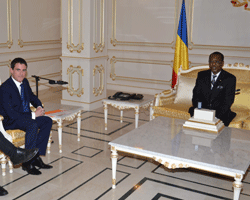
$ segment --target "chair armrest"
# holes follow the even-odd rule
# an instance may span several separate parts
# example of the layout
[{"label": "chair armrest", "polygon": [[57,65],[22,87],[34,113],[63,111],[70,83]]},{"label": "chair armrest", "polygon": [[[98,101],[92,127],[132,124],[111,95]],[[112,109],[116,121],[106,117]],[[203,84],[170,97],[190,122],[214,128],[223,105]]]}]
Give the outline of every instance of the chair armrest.
[{"label": "chair armrest", "polygon": [[155,99],[154,103],[155,102],[154,106],[161,106],[162,104],[162,99],[165,102],[169,100],[171,104],[173,102],[176,94],[176,91],[172,89],[169,90],[166,90],[161,93],[155,95]]},{"label": "chair armrest", "polygon": [[12,138],[5,130],[3,126],[2,122],[4,119],[4,118],[1,114],[0,117],[0,130],[2,134],[3,134],[5,138],[9,140],[11,142],[12,142]]}]

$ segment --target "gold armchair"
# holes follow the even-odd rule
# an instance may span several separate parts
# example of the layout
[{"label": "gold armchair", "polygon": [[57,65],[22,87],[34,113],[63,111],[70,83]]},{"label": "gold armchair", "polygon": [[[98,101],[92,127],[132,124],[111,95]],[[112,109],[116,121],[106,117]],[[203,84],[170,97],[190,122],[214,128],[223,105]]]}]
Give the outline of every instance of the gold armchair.
[{"label": "gold armchair", "polygon": [[[162,116],[175,118],[182,119],[186,120],[190,118],[188,111],[192,104],[192,91],[194,87],[198,72],[203,70],[207,70],[209,68],[208,65],[205,66],[194,67],[188,70],[180,70],[177,83],[176,88],[168,90],[166,90],[159,94],[155,94],[155,104],[153,107],[153,117]],[[224,65],[223,69],[235,75],[237,80],[236,89],[241,89],[236,95],[234,103],[231,108],[231,109],[238,114],[230,124],[229,127],[241,128],[250,130],[250,74],[250,67],[237,63],[233,65]]]}]

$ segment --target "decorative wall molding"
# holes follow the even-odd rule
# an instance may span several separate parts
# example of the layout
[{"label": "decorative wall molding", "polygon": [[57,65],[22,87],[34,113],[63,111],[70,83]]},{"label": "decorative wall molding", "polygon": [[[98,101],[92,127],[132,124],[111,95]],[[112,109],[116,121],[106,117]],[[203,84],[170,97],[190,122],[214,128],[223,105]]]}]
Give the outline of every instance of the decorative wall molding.
[{"label": "decorative wall molding", "polygon": [[[82,76],[84,76],[84,71],[85,70],[81,69],[81,66],[73,67],[73,65],[69,65],[71,66],[67,69],[68,81],[69,79],[68,84],[69,84],[67,90],[68,92],[71,96],[76,95],[79,97],[84,94],[84,88],[82,88]],[[77,73],[78,77],[78,87],[76,90],[73,86],[73,74],[76,73]],[[76,81],[75,79],[74,81]]]},{"label": "decorative wall molding", "polygon": [[[244,6],[244,9],[250,11],[250,8],[248,8],[248,4],[247,0],[244,0],[244,2],[240,2],[239,0],[233,0],[235,1],[231,1],[231,2],[234,7],[239,7]],[[250,0],[248,0],[249,1],[250,3]]]},{"label": "decorative wall molding", "polygon": [[[136,46],[154,47],[169,47],[174,48],[175,44],[175,39],[170,43],[162,43],[144,42],[134,42],[122,41],[118,41],[116,38],[116,0],[112,0],[112,37],[110,40],[111,44],[113,44],[113,46],[119,45]],[[178,6],[175,6],[175,16],[178,10]],[[175,17],[175,25],[178,23],[177,22],[177,17]],[[174,4],[178,5],[179,0],[176,0],[176,3]],[[176,32],[177,30],[175,26],[174,31],[175,34]]]},{"label": "decorative wall molding", "polygon": [[51,56],[37,57],[26,59],[25,59],[27,63],[34,62],[45,61],[49,60],[60,59],[60,56],[62,55],[54,55],[56,56]]},{"label": "decorative wall molding", "polygon": [[193,43],[193,39],[192,37],[193,33],[193,29],[194,11],[194,0],[190,0],[189,9],[189,24],[188,35],[188,39],[189,43],[188,46],[190,50],[195,49],[214,49],[229,50],[246,51],[250,51],[250,47],[232,46],[213,45],[209,45],[195,44]]},{"label": "decorative wall molding", "polygon": [[78,25],[79,31],[79,37],[78,42],[80,42],[76,45],[74,45],[73,40],[74,21],[73,20],[73,0],[68,0],[68,40],[67,47],[72,54],[73,51],[77,51],[79,54],[84,48],[84,43],[82,41],[82,0],[79,0],[79,16],[78,21],[79,21]]},{"label": "decorative wall molding", "polygon": [[100,27],[99,29],[100,29],[99,35],[100,39],[100,41],[99,45],[97,41],[98,41],[97,37],[98,33],[97,29],[98,31],[97,25],[98,27],[98,17],[97,0],[94,0],[95,8],[95,14],[94,16],[95,20],[94,32],[95,34],[93,48],[97,54],[98,51],[102,52],[105,46],[104,37],[104,25],[105,15],[104,11],[105,5],[105,0],[100,0],[100,19],[99,23]]},{"label": "decorative wall molding", "polygon": [[123,76],[117,76],[115,73],[115,63],[120,62],[125,62],[138,63],[147,64],[164,65],[171,65],[172,68],[173,62],[157,60],[136,59],[124,58],[118,58],[114,56],[113,56],[110,61],[111,66],[111,70],[110,77],[113,81],[118,80],[122,80],[131,81],[148,83],[159,84],[165,84],[163,85],[170,84],[172,80],[166,81],[152,79],[136,78],[135,78]]},{"label": "decorative wall molding", "polygon": [[7,31],[8,39],[6,43],[0,43],[0,48],[4,48],[6,47],[11,48],[12,44],[13,44],[12,35],[12,26],[11,11],[11,0],[7,0]]},{"label": "decorative wall molding", "polygon": [[2,61],[0,62],[0,66],[8,66],[8,68],[10,68],[11,62],[11,60],[7,61]]},{"label": "decorative wall molding", "polygon": [[[96,65],[93,70],[93,94],[96,96],[100,95],[99,94],[101,95],[103,93],[104,89],[104,67],[102,65],[98,66]],[[99,73],[99,86],[96,86],[95,83],[97,73]]]},{"label": "decorative wall molding", "polygon": [[25,46],[37,45],[54,44],[60,44],[61,42],[61,40],[51,40],[35,41],[23,41],[22,38],[22,30],[21,26],[22,28],[21,15],[21,0],[18,0],[18,4],[19,20],[19,35],[18,44],[21,48]]}]

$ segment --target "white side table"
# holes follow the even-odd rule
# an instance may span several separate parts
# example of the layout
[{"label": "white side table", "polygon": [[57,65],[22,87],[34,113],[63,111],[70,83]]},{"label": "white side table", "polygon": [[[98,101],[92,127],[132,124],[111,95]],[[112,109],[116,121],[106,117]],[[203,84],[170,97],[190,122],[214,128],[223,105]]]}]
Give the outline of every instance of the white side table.
[{"label": "white side table", "polygon": [[[77,131],[78,129],[77,136],[77,141],[80,141],[80,137],[81,121],[81,113],[83,109],[83,107],[73,106],[60,104],[52,103],[47,103],[45,106],[47,112],[48,110],[52,112],[50,114],[46,114],[46,116],[49,116],[53,121],[57,122],[58,126],[58,131],[59,149],[59,153],[62,153],[62,124],[64,120],[71,121],[77,116]],[[50,136],[49,142],[47,148],[47,152],[50,153],[51,139],[52,136]]]},{"label": "white side table", "polygon": [[152,120],[152,115],[153,113],[152,106],[154,98],[144,98],[141,100],[127,100],[125,101],[117,99],[118,100],[104,99],[103,102],[104,109],[105,125],[105,130],[107,130],[107,123],[108,109],[108,105],[109,105],[116,108],[120,110],[120,121],[122,124],[123,120],[123,110],[128,109],[134,109],[135,111],[135,128],[138,128],[139,112],[140,108],[148,109],[146,108],[150,107],[150,120]]}]

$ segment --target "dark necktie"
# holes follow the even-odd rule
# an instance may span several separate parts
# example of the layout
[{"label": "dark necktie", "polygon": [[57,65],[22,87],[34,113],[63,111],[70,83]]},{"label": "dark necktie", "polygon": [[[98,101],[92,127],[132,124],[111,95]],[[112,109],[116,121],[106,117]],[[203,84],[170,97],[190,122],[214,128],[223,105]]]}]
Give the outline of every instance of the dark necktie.
[{"label": "dark necktie", "polygon": [[21,97],[23,108],[23,112],[29,112],[28,102],[25,100],[24,89],[24,85],[22,84],[20,85],[21,89]]},{"label": "dark necktie", "polygon": [[214,75],[213,74],[213,78],[211,82],[211,89],[212,89],[215,83],[216,77],[218,76]]}]

